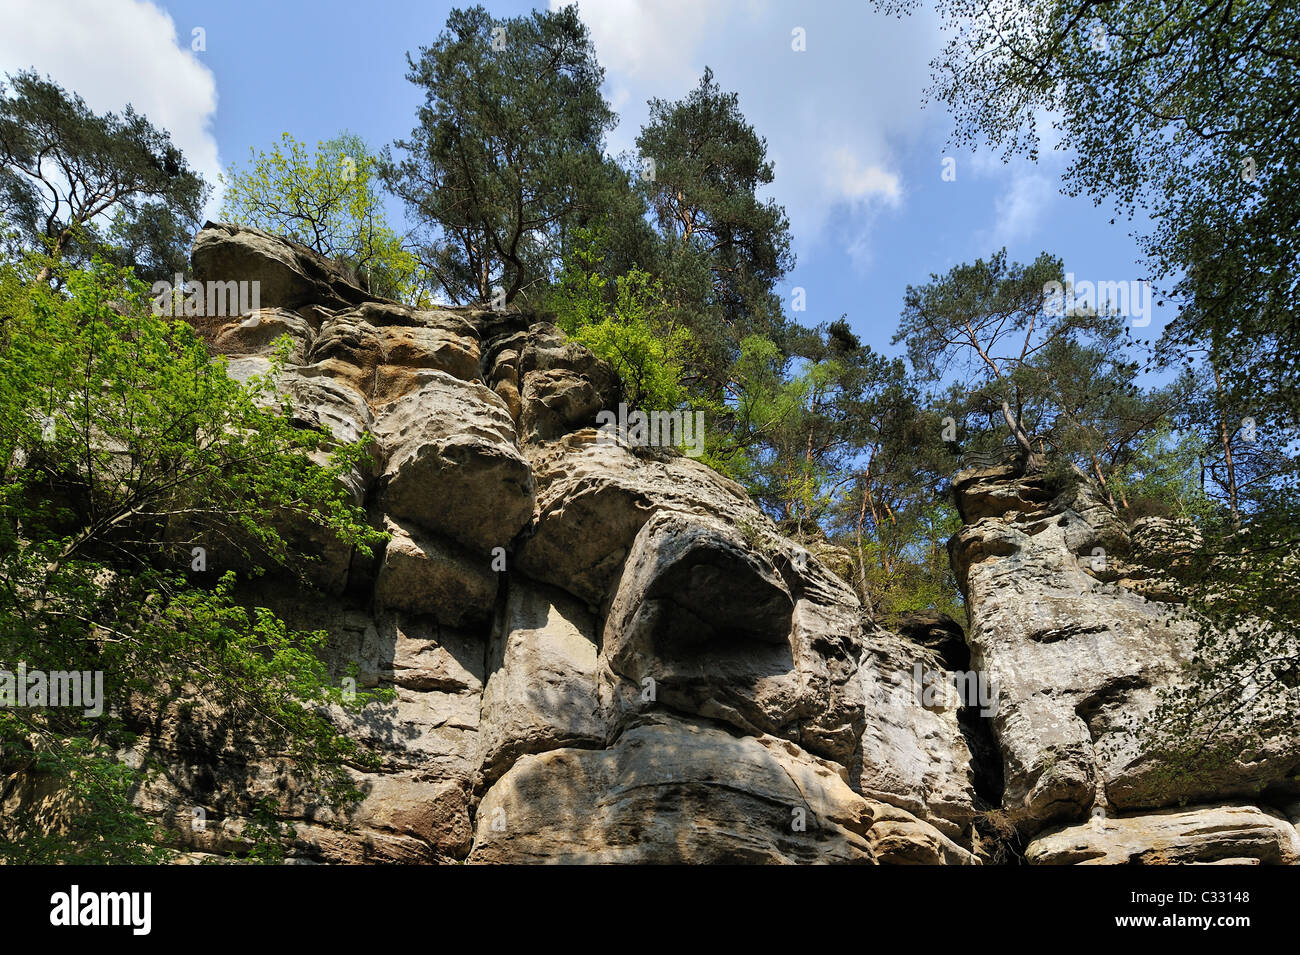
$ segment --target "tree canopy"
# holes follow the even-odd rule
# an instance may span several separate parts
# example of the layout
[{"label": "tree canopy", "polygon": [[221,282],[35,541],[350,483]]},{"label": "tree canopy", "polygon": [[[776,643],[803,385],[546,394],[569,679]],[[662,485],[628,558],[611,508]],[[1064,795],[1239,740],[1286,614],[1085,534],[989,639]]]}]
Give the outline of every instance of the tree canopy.
[{"label": "tree canopy", "polygon": [[234,164],[224,178],[223,218],[231,222],[256,227],[296,240],[352,269],[359,284],[376,294],[399,299],[417,299],[421,293],[415,257],[402,247],[402,240],[388,224],[377,185],[377,160],[361,138],[346,132],[318,145],[314,152],[287,133],[269,152],[257,153],[251,150],[249,168],[240,171]]},{"label": "tree canopy", "polygon": [[[24,247],[44,251],[57,260],[71,254],[83,264],[97,253],[135,267],[141,278],[152,280],[185,271],[190,237],[199,220],[208,189],[167,134],[128,106],[122,113],[94,114],[81,98],[31,70],[11,74],[0,88],[0,211]],[[52,274],[46,268],[39,274],[42,281]]]},{"label": "tree canopy", "polygon": [[498,19],[480,7],[453,10],[439,39],[409,59],[408,79],[426,94],[411,136],[394,144],[402,159],[385,154],[384,177],[423,229],[421,260],[438,287],[455,302],[491,302],[496,288],[506,303],[550,278],[570,230],[597,217],[609,175],[603,153],[604,135],[615,119],[600,91],[603,75],[584,25],[571,5],[556,13],[537,11],[522,17]]}]

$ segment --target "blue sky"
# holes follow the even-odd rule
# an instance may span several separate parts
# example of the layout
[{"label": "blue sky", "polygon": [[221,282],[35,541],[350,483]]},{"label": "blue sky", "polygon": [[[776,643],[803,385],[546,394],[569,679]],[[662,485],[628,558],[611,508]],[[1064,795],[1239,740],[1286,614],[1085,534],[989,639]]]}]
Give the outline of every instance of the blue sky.
[{"label": "blue sky", "polygon": [[[1028,262],[1043,250],[1059,255],[1080,280],[1128,281],[1145,277],[1127,222],[1111,225],[1112,209],[1058,192],[1067,154],[1047,149],[1037,165],[947,149],[952,120],[939,104],[922,105],[931,61],[944,37],[928,11],[900,21],[874,12],[865,0],[820,0],[815,4],[776,0],[589,0],[579,5],[606,71],[606,92],[622,120],[610,138],[611,153],[631,148],[650,97],[681,98],[709,64],[723,88],[738,92],[742,111],[767,140],[777,176],[768,194],[787,207],[798,263],[781,290],[806,289],[807,311],[795,316],[809,325],[846,315],[863,340],[889,353],[905,287],[1006,246],[1012,259]],[[421,96],[405,78],[405,54],[433,41],[453,4],[434,2],[245,2],[241,0],[6,0],[0,11],[0,72],[33,65],[79,93],[97,110],[119,109],[128,101],[169,131],[207,178],[277,140],[283,131],[312,143],[348,129],[377,147],[409,134]],[[485,3],[496,15],[514,15],[532,8],[518,1]],[[1155,337],[1167,316],[1157,307],[1151,326],[1134,334]],[[942,179],[944,155],[955,158],[955,182]],[[802,28],[806,50],[793,50],[794,30]],[[201,29],[204,49],[195,51],[194,29]]]}]

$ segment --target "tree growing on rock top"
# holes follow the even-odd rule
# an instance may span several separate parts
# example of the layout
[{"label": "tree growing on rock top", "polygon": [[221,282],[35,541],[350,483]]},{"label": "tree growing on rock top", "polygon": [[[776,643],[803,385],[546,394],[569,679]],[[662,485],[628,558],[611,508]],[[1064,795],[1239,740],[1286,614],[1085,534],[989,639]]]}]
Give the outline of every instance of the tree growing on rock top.
[{"label": "tree growing on rock top", "polygon": [[895,342],[904,342],[920,382],[946,386],[953,417],[975,436],[976,447],[1002,447],[1009,440],[1031,469],[1042,470],[1050,461],[1096,478],[1106,487],[1111,472],[1119,472],[1132,460],[1141,439],[1167,417],[1169,396],[1142,393],[1135,384],[1137,365],[1129,360],[1123,318],[1104,307],[1066,305],[1061,262],[1045,253],[1028,266],[1008,261],[1005,248],[986,260],[962,264],[920,286],[909,286]]},{"label": "tree growing on rock top", "polygon": [[603,155],[604,136],[616,118],[599,90],[604,76],[587,32],[574,7],[499,20],[480,6],[451,12],[442,35],[409,60],[408,79],[426,94],[411,136],[393,144],[402,159],[385,150],[382,176],[421,225],[420,258],[438,287],[454,302],[512,301],[548,280],[565,249],[572,229],[600,217],[607,192],[620,178]]},{"label": "tree growing on rock top", "polygon": [[376,158],[360,137],[345,132],[319,144],[314,151],[285,132],[281,143],[260,154],[250,149],[250,165],[243,171],[233,164],[223,179],[227,189],[222,206],[222,219],[288,237],[346,265],[355,275],[357,284],[375,294],[405,301],[417,301],[422,293],[415,256],[403,248],[401,237],[388,225],[377,186]]},{"label": "tree growing on rock top", "polygon": [[656,267],[675,307],[685,314],[717,377],[738,355],[740,342],[754,333],[769,338],[786,351],[787,322],[774,287],[794,265],[788,219],[783,208],[772,199],[760,199],[756,192],[774,181],[774,172],[765,141],[741,113],[737,94],[723,91],[707,67],[697,87],[679,101],[650,100],[649,118],[635,141],[642,160],[652,162],[653,175],[640,177],[637,184],[658,227],[660,239]]}]

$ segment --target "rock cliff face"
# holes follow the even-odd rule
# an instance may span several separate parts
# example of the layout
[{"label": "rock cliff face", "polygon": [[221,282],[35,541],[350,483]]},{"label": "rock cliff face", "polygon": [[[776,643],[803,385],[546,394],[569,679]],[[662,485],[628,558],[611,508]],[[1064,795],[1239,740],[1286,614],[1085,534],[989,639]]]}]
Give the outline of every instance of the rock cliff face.
[{"label": "rock cliff face", "polygon": [[1260,751],[1243,752],[1233,764],[1211,773],[1162,779],[1164,767],[1140,730],[1161,689],[1178,681],[1197,634],[1175,605],[1148,598],[1164,590],[1122,560],[1130,546],[1126,529],[1085,483],[1057,496],[1044,484],[1007,466],[959,473],[954,483],[964,527],[949,544],[953,563],[968,598],[972,625],[967,638],[973,666],[997,689],[992,728],[1004,763],[1004,815],[1030,840],[1024,853],[1030,862],[1297,862],[1294,799],[1300,779],[1300,733],[1273,739]]},{"label": "rock cliff face", "polygon": [[[282,761],[224,750],[200,725],[161,725],[128,759],[151,753],[176,767],[139,795],[152,812],[174,819],[192,856],[238,852],[248,822],[231,809],[233,793],[272,797],[291,831],[291,858],[327,862],[833,862],[978,864],[1008,857],[993,836],[1014,826],[1011,854],[1037,863],[1240,860],[1289,863],[1300,859],[1300,838],[1282,809],[1293,801],[1300,748],[1293,739],[1183,793],[1161,794],[1129,723],[1175,673],[1190,634],[1166,624],[1168,609],[1084,569],[1094,547],[1121,547],[1125,531],[1098,502],[1060,499],[1008,469],[963,473],[956,484],[966,525],[951,546],[973,613],[969,640],[948,621],[918,618],[894,634],[868,620],[851,589],[812,554],[781,536],[740,487],[678,453],[606,442],[592,425],[620,396],[611,370],[552,326],[519,314],[469,308],[422,310],[373,299],[310,251],[253,230],[210,225],[197,238],[192,259],[199,281],[261,281],[261,310],[208,329],[236,377],[265,372],[274,340],[287,333],[295,345],[278,386],[301,420],[346,440],[371,435],[372,459],[348,477],[349,492],[391,536],[383,552],[366,562],[309,528],[297,529],[319,554],[309,591],[269,579],[245,588],[246,601],[278,611],[293,627],[328,630],[332,667],[357,666],[362,684],[394,687],[396,700],[336,719],[383,754],[383,770],[356,778],[366,797],[349,819],[319,808]],[[992,698],[971,703],[950,688],[966,672],[991,674]],[[200,807],[206,826],[183,824]]]}]

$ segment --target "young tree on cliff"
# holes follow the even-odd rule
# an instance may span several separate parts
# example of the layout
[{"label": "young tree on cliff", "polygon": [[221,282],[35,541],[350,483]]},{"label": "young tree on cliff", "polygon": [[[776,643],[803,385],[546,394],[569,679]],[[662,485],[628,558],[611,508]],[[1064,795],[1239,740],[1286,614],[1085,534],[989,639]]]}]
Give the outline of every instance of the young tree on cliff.
[{"label": "young tree on cliff", "polygon": [[690,396],[682,383],[684,362],[691,351],[691,336],[665,304],[661,287],[648,273],[634,267],[612,279],[603,274],[607,240],[604,228],[575,228],[572,252],[564,258],[563,266],[544,305],[554,316],[555,323],[571,338],[610,364],[620,379],[623,398],[631,408],[643,411],[678,409],[690,403]]},{"label": "young tree on cliff", "polygon": [[285,132],[281,143],[260,154],[251,150],[248,170],[239,170],[233,163],[223,180],[227,188],[220,215],[227,221],[259,228],[293,239],[326,256],[341,261],[355,271],[358,282],[373,293],[406,301],[419,297],[417,262],[387,223],[377,186],[376,160],[359,136],[344,133],[318,145],[314,152]]},{"label": "young tree on cliff", "polygon": [[382,176],[427,230],[421,258],[437,284],[453,301],[491,301],[498,286],[506,303],[549,279],[566,248],[566,234],[602,215],[606,191],[616,179],[603,156],[603,138],[616,119],[600,91],[603,73],[576,7],[499,20],[480,6],[451,12],[443,34],[409,63],[408,79],[426,93],[412,136],[393,145],[406,156],[398,162],[386,149]]},{"label": "young tree on cliff", "polygon": [[729,463],[729,472],[746,484],[755,498],[790,536],[807,540],[824,535],[827,519],[851,477],[852,464],[868,440],[870,417],[889,389],[890,372],[895,365],[860,342],[843,317],[827,325],[797,331],[794,344],[799,357],[790,360],[768,339],[753,334],[744,341],[730,381],[735,427],[717,454]]},{"label": "young tree on cliff", "polygon": [[[13,224],[26,247],[47,252],[55,261],[69,257],[85,263],[95,252],[136,267],[137,274],[147,281],[170,276],[187,268],[189,241],[199,222],[208,189],[167,135],[128,106],[121,114],[95,114],[80,97],[31,71],[9,74],[7,86],[0,84],[0,213]],[[48,281],[53,266],[47,264],[35,278]]]}]

